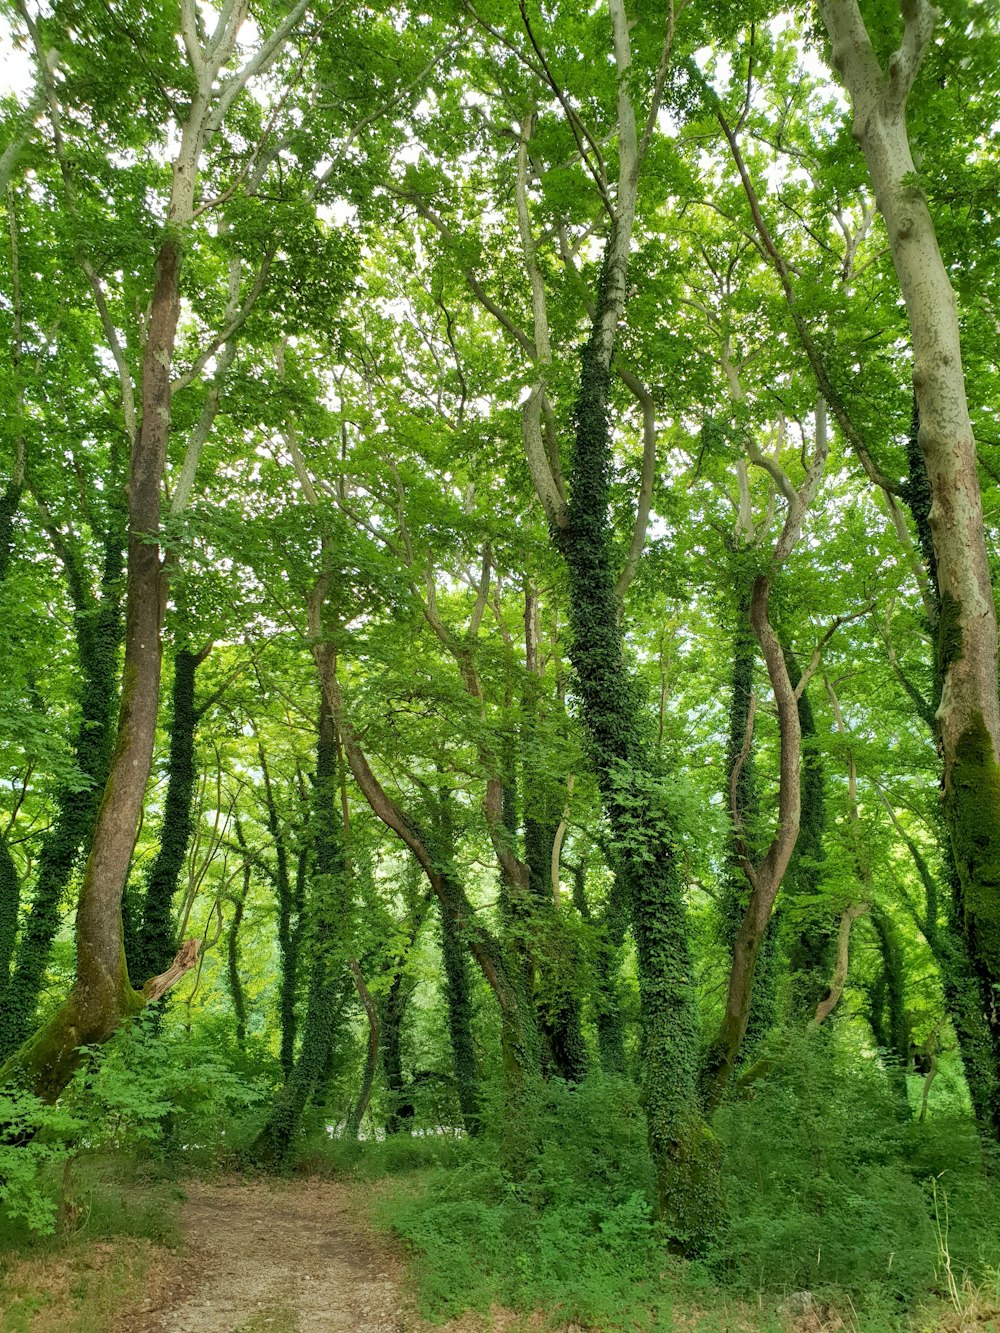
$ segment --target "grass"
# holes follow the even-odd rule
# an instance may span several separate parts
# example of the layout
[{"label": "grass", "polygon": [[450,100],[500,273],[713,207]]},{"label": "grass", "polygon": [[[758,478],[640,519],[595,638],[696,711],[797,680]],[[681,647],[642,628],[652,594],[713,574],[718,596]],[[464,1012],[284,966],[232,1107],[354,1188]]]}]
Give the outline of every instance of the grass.
[{"label": "grass", "polygon": [[125,1314],[172,1281],[179,1264],[174,1253],[179,1238],[177,1216],[181,1194],[173,1184],[147,1177],[130,1158],[96,1157],[79,1159],[65,1178],[61,1171],[52,1188],[63,1193],[59,1224],[53,1234],[32,1234],[0,1211],[0,1333],[103,1333],[120,1326]]},{"label": "grass", "polygon": [[141,1303],[163,1278],[165,1257],[170,1253],[146,1240],[120,1236],[112,1240],[90,1242],[74,1239],[57,1251],[31,1258],[5,1259],[0,1263],[0,1333],[103,1333],[120,1326],[125,1312]]}]

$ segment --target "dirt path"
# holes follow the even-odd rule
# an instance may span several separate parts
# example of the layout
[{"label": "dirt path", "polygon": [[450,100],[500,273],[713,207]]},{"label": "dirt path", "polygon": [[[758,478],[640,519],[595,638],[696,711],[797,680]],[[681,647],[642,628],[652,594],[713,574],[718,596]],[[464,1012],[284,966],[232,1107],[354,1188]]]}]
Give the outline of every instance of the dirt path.
[{"label": "dirt path", "polygon": [[293,1182],[189,1182],[181,1222],[187,1257],[184,1289],[170,1308],[149,1311],[137,1328],[152,1333],[403,1333],[421,1327],[420,1320],[403,1315],[394,1261],[365,1230],[352,1206],[350,1188],[332,1181],[297,1180]]}]

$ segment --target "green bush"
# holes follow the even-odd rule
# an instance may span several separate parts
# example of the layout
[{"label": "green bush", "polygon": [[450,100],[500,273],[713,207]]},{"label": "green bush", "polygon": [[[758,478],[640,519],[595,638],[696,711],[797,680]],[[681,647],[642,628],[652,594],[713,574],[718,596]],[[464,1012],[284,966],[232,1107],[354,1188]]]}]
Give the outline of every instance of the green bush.
[{"label": "green bush", "polygon": [[[859,1329],[902,1329],[909,1311],[946,1294],[945,1253],[959,1281],[984,1282],[1000,1263],[1000,1207],[975,1129],[967,1117],[939,1113],[922,1126],[906,1114],[876,1059],[842,1050],[822,1034],[816,1041],[784,1036],[771,1052],[773,1067],[766,1078],[719,1110],[716,1127],[725,1147],[724,1172],[726,1215],[715,1250],[698,1266],[673,1260],[652,1214],[653,1186],[639,1091],[627,1080],[595,1077],[576,1087],[553,1082],[543,1090],[537,1125],[538,1157],[516,1187],[501,1173],[496,1114],[493,1133],[465,1145],[453,1166],[428,1169],[393,1186],[378,1206],[378,1217],[420,1255],[414,1268],[423,1310],[436,1318],[500,1303],[522,1311],[544,1309],[555,1319],[611,1328],[668,1327],[674,1299],[701,1306],[714,1329],[712,1308],[743,1300],[758,1307],[755,1326],[784,1327],[778,1310],[787,1294],[804,1290],[850,1315]],[[371,1170],[378,1157],[367,1144],[361,1152]]]},{"label": "green bush", "polygon": [[417,1273],[422,1307],[431,1316],[452,1316],[468,1308],[486,1310],[494,1301],[523,1311],[543,1307],[559,1319],[619,1327],[647,1327],[654,1307],[666,1298],[660,1275],[669,1267],[663,1238],[651,1215],[652,1179],[645,1143],[645,1125],[636,1088],[624,1079],[595,1077],[576,1087],[554,1080],[544,1088],[537,1126],[538,1156],[516,1188],[500,1174],[496,1131],[466,1145],[465,1161],[456,1167],[426,1172],[417,1191],[404,1185],[392,1192],[379,1207],[379,1218],[421,1254]]},{"label": "green bush", "polygon": [[90,1060],[71,1085],[66,1100],[86,1126],[87,1147],[132,1151],[144,1155],[188,1155],[210,1163],[223,1159],[237,1149],[252,1128],[253,1113],[270,1091],[263,1079],[251,1080],[232,1066],[224,1046],[204,1023],[191,1037],[182,1030],[161,1030],[157,1015],[149,1010],[133,1023],[123,1027],[110,1043],[90,1052]]},{"label": "green bush", "polygon": [[0,1126],[4,1127],[0,1141],[0,1206],[9,1221],[19,1221],[31,1234],[51,1234],[55,1227],[59,1199],[53,1182],[59,1178],[56,1167],[71,1157],[82,1123],[62,1106],[50,1106],[24,1091],[8,1088],[0,1091]]},{"label": "green bush", "polygon": [[838,1288],[853,1295],[907,1306],[933,1287],[940,1257],[931,1184],[960,1202],[961,1228],[953,1226],[950,1242],[953,1261],[973,1274],[981,1264],[1000,1259],[1000,1208],[989,1196],[978,1139],[969,1120],[953,1116],[933,1118],[921,1126],[905,1114],[876,1060],[838,1050],[822,1033],[813,1039],[784,1040],[773,1052],[775,1065],[747,1099],[732,1101],[718,1112],[716,1128],[725,1145],[725,1186],[729,1224],[714,1257],[714,1268],[745,1292]]}]

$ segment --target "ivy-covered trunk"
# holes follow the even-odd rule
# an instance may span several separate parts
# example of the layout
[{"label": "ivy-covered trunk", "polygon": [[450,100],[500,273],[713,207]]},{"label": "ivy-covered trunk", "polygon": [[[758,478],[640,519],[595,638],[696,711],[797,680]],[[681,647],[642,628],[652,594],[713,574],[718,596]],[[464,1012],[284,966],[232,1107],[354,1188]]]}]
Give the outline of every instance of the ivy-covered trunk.
[{"label": "ivy-covered trunk", "polygon": [[381,1026],[382,1040],[381,1044],[383,1073],[385,1082],[387,1108],[384,1128],[388,1136],[405,1132],[415,1113],[415,1109],[406,1089],[402,1056],[402,1032],[407,1000],[403,972],[397,969],[383,1003]]},{"label": "ivy-covered trunk", "polygon": [[234,822],[238,843],[245,855],[242,871],[242,889],[234,895],[232,916],[229,927],[226,944],[226,970],[227,984],[234,1013],[236,1044],[241,1051],[245,1049],[246,1039],[247,1011],[245,994],[242,980],[239,950],[239,935],[251,886],[252,870],[241,822],[237,815]]},{"label": "ivy-covered trunk", "polygon": [[274,1102],[266,1122],[247,1154],[258,1165],[274,1170],[283,1169],[293,1154],[303,1112],[328,1067],[346,962],[345,924],[348,907],[346,858],[338,810],[337,745],[334,719],[324,696],[321,706],[313,800],[313,871],[308,909],[311,958],[301,1042],[291,1070]]},{"label": "ivy-covered trunk", "polygon": [[[637,689],[625,662],[616,598],[609,513],[610,429],[608,410],[611,339],[604,328],[609,300],[608,261],[592,339],[584,349],[577,406],[571,496],[565,524],[556,531],[569,576],[571,653],[589,748],[615,844],[615,870],[627,896],[637,948],[645,1043],[645,1096],[649,1143],[658,1181],[659,1212],[677,1244],[696,1247],[716,1222],[717,1147],[700,1114],[697,1092],[698,1024],[683,887],[658,791],[662,779],[651,743],[644,737]],[[616,252],[613,233],[608,253]]]},{"label": "ivy-covered trunk", "polygon": [[542,770],[544,755],[541,714],[543,691],[538,654],[536,597],[529,588],[525,610],[527,672],[522,693],[521,743],[525,862],[528,870],[530,949],[533,960],[535,1002],[545,1061],[559,1077],[575,1083],[587,1076],[588,1056],[581,1028],[580,1001],[574,985],[577,971],[574,946],[554,901],[552,878],[552,851],[560,816]]},{"label": "ivy-covered trunk", "polygon": [[289,853],[285,832],[280,819],[267,757],[262,745],[257,744],[263,779],[268,828],[274,848],[275,860],[274,881],[278,907],[277,930],[280,968],[279,987],[280,1063],[286,1079],[290,1074],[294,1064],[297,1029],[296,1003],[298,991],[299,952],[302,930],[302,912],[308,850],[303,845],[299,850],[294,887],[290,876]]},{"label": "ivy-covered trunk", "polygon": [[[735,1068],[750,1019],[758,958],[771,927],[776,898],[797,842],[801,809],[800,728],[798,711],[785,657],[769,618],[771,578],[759,573],[753,582],[749,606],[749,620],[766,665],[777,712],[780,740],[778,812],[774,834],[764,858],[756,861],[744,836],[739,809],[731,803],[735,791],[730,784],[731,810],[739,858],[750,886],[749,901],[733,943],[732,961],[722,1021],[705,1057],[702,1081],[704,1100],[709,1113],[719,1104]],[[784,534],[793,531],[793,514],[791,504]],[[817,461],[826,455],[817,451]]]},{"label": "ivy-covered trunk", "polygon": [[[793,900],[797,896],[809,899],[818,897],[823,873],[824,839],[826,816],[826,790],[823,760],[819,752],[815,719],[806,687],[799,696],[797,703],[802,739],[802,794],[799,838],[786,877],[787,890]],[[794,924],[789,932],[788,952],[791,986],[791,1012],[793,1021],[804,1023],[813,1019],[818,1005],[826,996],[834,959],[835,947],[832,923],[809,919]],[[786,659],[793,679],[801,675],[793,658],[786,650]]]},{"label": "ivy-covered trunk", "polygon": [[910,1063],[910,1028],[906,1007],[906,978],[904,961],[898,932],[890,915],[878,906],[873,906],[869,917],[877,939],[881,961],[881,967],[871,1013],[873,1033],[879,1046],[886,1054],[890,1082],[904,1107],[908,1109],[908,1099],[906,1073]]},{"label": "ivy-covered trunk", "polygon": [[20,899],[20,878],[16,866],[5,839],[0,835],[0,993],[8,980],[16,937]]},{"label": "ivy-covered trunk", "polygon": [[[956,1034],[973,1109],[981,1129],[1000,1141],[1000,1033],[988,1020],[989,1010],[972,960],[964,928],[963,892],[945,812],[941,810],[937,840],[947,886],[943,919],[938,885],[917,844],[903,829],[899,830],[913,859],[926,894],[922,929],[940,970],[946,1007]],[[915,394],[911,422],[906,445],[908,474],[903,496],[913,517],[928,579],[927,610],[934,643],[934,696],[929,703],[917,696],[918,708],[940,747],[938,713],[944,681],[944,665],[940,656],[940,592],[933,535],[930,520],[932,501],[931,488],[919,440],[919,408]]]},{"label": "ivy-covered trunk", "polygon": [[[466,1132],[473,1136],[479,1133],[481,1125],[481,1098],[475,1053],[471,988],[468,966],[468,944],[462,937],[462,920],[443,899],[439,905],[442,957],[444,972],[444,987],[453,1070],[459,1104]],[[449,903],[453,903],[456,893],[448,894]]]},{"label": "ivy-covered trunk", "polygon": [[592,912],[586,894],[586,863],[582,859],[570,868],[573,878],[572,896],[574,905],[582,918],[593,930],[594,938],[592,961],[594,988],[592,995],[593,1016],[597,1032],[601,1070],[606,1073],[621,1074],[625,1072],[624,1027],[620,979],[621,955],[627,929],[627,905],[624,901],[619,878],[613,877],[606,904],[599,918]]},{"label": "ivy-covered trunk", "polygon": [[[726,872],[721,884],[720,923],[722,940],[730,955],[734,953],[749,900],[749,890],[743,865],[746,858],[755,863],[758,855],[760,813],[755,762],[754,725],[755,714],[754,673],[757,643],[750,624],[751,580],[736,557],[736,574],[729,721],[726,762],[726,801],[733,821]],[[776,921],[772,914],[760,940],[745,1032],[733,1064],[753,1058],[760,1044],[775,1024],[777,984]]]},{"label": "ivy-covered trunk", "polygon": [[121,1021],[144,1005],[150,995],[132,990],[123,949],[121,902],[138,827],[155,741],[161,662],[161,632],[164,604],[159,551],[160,496],[170,418],[170,368],[179,307],[180,247],[172,237],[162,242],[157,259],[142,383],[142,421],[132,451],[128,483],[128,533],[124,668],[117,735],[79,896],[76,925],[77,975],[67,1000],[38,1033],[13,1054],[0,1071],[0,1081],[16,1078],[44,1098],[54,1099],[68,1083],[78,1064],[80,1046],[105,1042]]},{"label": "ivy-covered trunk", "polygon": [[0,586],[2,584],[10,564],[14,545],[14,521],[23,491],[23,480],[13,479],[5,487],[0,499]]},{"label": "ivy-covered trunk", "polygon": [[31,1030],[52,947],[61,922],[63,901],[70,878],[93,831],[109,769],[114,741],[114,714],[118,696],[118,653],[122,631],[120,584],[123,570],[123,535],[113,517],[105,537],[100,599],[93,597],[78,551],[60,540],[64,568],[74,608],[74,626],[81,675],[80,716],[74,743],[74,761],[81,778],[65,784],[56,793],[54,822],[42,840],[30,911],[25,915],[10,974],[0,969],[0,1060],[7,1058],[23,1042]]},{"label": "ivy-covered trunk", "polygon": [[193,802],[195,783],[195,735],[198,715],[195,706],[195,684],[197,668],[204,659],[204,654],[196,654],[186,647],[175,652],[168,778],[158,850],[149,872],[143,900],[141,925],[136,942],[137,976],[148,977],[164,970],[175,951],[173,901],[193,828]]},{"label": "ivy-covered trunk", "polygon": [[906,122],[906,101],[933,37],[936,12],[929,0],[916,0],[901,6],[903,38],[883,71],[856,0],[820,0],[819,12],[832,40],[832,63],[849,91],[853,107],[855,136],[865,157],[908,315],[913,349],[913,384],[919,411],[919,444],[932,500],[928,515],[940,601],[936,649],[942,689],[935,713],[942,755],[944,807],[958,879],[959,900],[956,905],[994,1057],[1000,1056],[1000,705],[998,698],[998,635],[976,454],[967,400],[956,296],[938,244],[933,219],[912,158]]}]

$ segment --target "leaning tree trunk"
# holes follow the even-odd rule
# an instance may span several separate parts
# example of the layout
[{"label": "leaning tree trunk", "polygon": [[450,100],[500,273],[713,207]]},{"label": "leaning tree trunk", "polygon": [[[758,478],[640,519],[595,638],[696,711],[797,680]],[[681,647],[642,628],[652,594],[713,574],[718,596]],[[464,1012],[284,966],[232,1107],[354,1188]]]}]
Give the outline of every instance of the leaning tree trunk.
[{"label": "leaning tree trunk", "polygon": [[128,484],[128,531],[124,668],[120,709],[114,750],[81,887],[76,922],[77,974],[68,998],[42,1029],[13,1055],[0,1071],[0,1082],[14,1077],[45,1098],[54,1099],[69,1081],[78,1064],[80,1046],[104,1042],[124,1018],[140,1009],[148,1000],[129,983],[122,938],[121,904],[152,760],[159,697],[163,595],[158,538],[160,523],[160,494],[170,419],[170,368],[179,308],[180,247],[172,236],[163,241],[158,254],[142,380],[142,419],[132,452]]},{"label": "leaning tree trunk", "polygon": [[[752,582],[737,565],[729,725],[726,762],[726,796],[732,819],[728,865],[720,887],[720,932],[731,959],[748,905],[748,886],[743,866],[746,859],[757,862],[760,816],[756,767],[754,727],[757,704],[753,684],[757,644],[750,622]],[[777,981],[776,922],[772,913],[759,946],[746,1029],[738,1055],[738,1063],[751,1058],[774,1025]]]},{"label": "leaning tree trunk", "polygon": [[1000,1053],[1000,717],[997,665],[997,622],[989,568],[975,446],[968,410],[955,294],[938,245],[933,221],[912,160],[906,124],[906,100],[932,38],[935,11],[928,0],[901,0],[903,42],[882,71],[856,0],[820,0],[820,13],[831,38],[833,64],[849,91],[854,111],[854,134],[865,156],[909,318],[914,358],[913,380],[919,412],[919,442],[932,498],[929,516],[940,599],[937,651],[942,689],[936,715],[943,761],[944,807],[960,885],[960,918],[994,1052]]},{"label": "leaning tree trunk", "polygon": [[770,926],[775,901],[797,841],[801,808],[800,754],[801,736],[798,710],[784,655],[769,619],[770,577],[759,574],[753,584],[748,618],[765,661],[777,709],[780,738],[780,779],[777,829],[765,857],[754,866],[739,820],[739,809],[733,811],[740,853],[750,884],[750,899],[734,942],[731,968],[722,1022],[704,1061],[702,1080],[704,1100],[709,1112],[717,1106],[734,1071],[750,1016],[758,954]]}]

